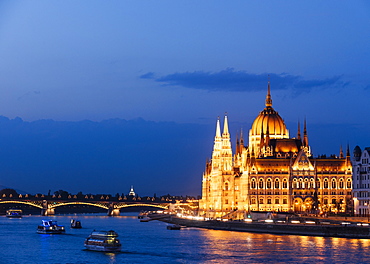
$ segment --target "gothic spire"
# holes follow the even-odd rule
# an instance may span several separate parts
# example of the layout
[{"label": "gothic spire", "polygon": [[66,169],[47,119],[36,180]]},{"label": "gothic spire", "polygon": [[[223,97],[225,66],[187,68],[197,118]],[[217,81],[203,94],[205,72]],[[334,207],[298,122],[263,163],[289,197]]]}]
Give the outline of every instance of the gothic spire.
[{"label": "gothic spire", "polygon": [[343,159],[344,157],[342,145],[340,145],[340,154],[339,158]]},{"label": "gothic spire", "polygon": [[243,131],[241,128],[240,137],[240,143],[241,147],[244,147],[244,140],[243,135]]},{"label": "gothic spire", "polygon": [[267,146],[271,145],[270,144],[269,128],[269,123],[267,123],[266,137],[265,144]]},{"label": "gothic spire", "polygon": [[266,107],[271,107],[272,105],[272,101],[270,87],[270,81],[268,81],[268,89],[266,97]]},{"label": "gothic spire", "polygon": [[307,131],[306,122],[306,118],[304,121],[304,132],[303,145],[307,147],[308,147],[308,140]]},{"label": "gothic spire", "polygon": [[224,122],[223,136],[224,135],[229,134],[228,124],[227,113],[225,113]]},{"label": "gothic spire", "polygon": [[300,127],[300,123],[298,120],[298,126],[297,139],[300,140],[301,140],[301,134]]},{"label": "gothic spire", "polygon": [[261,150],[264,145],[264,138],[263,125],[263,121],[262,123],[261,135],[260,144],[260,148]]},{"label": "gothic spire", "polygon": [[221,118],[218,117],[216,125],[216,137],[221,137],[220,120],[219,119]]},{"label": "gothic spire", "polygon": [[236,133],[236,154],[240,154],[240,142],[238,133]]},{"label": "gothic spire", "polygon": [[348,145],[347,143],[347,151],[346,156],[349,157],[350,157],[349,143]]}]

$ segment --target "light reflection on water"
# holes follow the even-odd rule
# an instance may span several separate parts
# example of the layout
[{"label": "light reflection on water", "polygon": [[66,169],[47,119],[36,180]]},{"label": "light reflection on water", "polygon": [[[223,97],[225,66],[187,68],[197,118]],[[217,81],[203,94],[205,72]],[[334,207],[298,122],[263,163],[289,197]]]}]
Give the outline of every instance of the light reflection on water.
[{"label": "light reflection on water", "polygon": [[[36,233],[36,227],[43,218],[39,216],[31,216],[20,219],[9,219],[0,216],[0,243],[2,247],[0,254],[0,263],[68,263],[72,264],[105,263],[113,264],[118,263],[280,263],[368,263],[370,259],[370,239],[352,239],[281,235],[258,234],[187,228],[180,230],[167,230],[165,223],[154,221],[147,223],[140,223],[136,216],[109,217],[101,216],[78,216],[82,223],[83,229],[70,229],[69,224],[72,216],[57,216],[53,218],[66,227],[66,235],[41,235]],[[117,254],[87,251],[83,246],[83,242],[93,229],[100,230],[107,230],[112,229],[119,233],[122,246],[122,252]]]}]

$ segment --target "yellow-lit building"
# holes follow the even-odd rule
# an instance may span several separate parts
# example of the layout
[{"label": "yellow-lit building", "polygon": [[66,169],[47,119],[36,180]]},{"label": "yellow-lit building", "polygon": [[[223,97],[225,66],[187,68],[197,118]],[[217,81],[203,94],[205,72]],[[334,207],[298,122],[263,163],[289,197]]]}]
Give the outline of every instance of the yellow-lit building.
[{"label": "yellow-lit building", "polygon": [[202,197],[199,206],[201,216],[218,217],[254,211],[262,211],[285,212],[289,211],[310,213],[341,212],[350,212],[352,205],[352,167],[348,147],[345,157],[341,148],[338,156],[327,156],[313,157],[309,144],[305,120],[302,137],[299,122],[297,136],[293,138],[290,137],[284,121],[273,107],[269,84],[264,108],[256,117],[249,132],[249,145],[245,147],[243,135],[241,133],[236,140],[236,148],[233,154],[228,125],[228,119],[225,115],[222,132],[220,120],[217,120],[215,140],[211,160],[207,161],[202,183]]}]

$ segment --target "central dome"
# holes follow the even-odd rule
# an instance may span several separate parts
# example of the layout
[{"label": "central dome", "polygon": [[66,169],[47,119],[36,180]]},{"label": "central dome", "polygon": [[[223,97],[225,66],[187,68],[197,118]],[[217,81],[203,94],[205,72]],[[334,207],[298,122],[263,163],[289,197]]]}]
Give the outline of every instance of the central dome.
[{"label": "central dome", "polygon": [[268,83],[268,90],[266,98],[266,102],[264,110],[261,111],[254,121],[251,128],[249,132],[249,144],[257,150],[259,149],[259,144],[261,140],[262,132],[264,136],[269,135],[270,139],[280,139],[289,138],[289,132],[285,125],[284,121],[280,116],[277,111],[272,108],[272,101],[270,91],[270,83]]},{"label": "central dome", "polygon": [[269,106],[260,112],[260,113],[254,121],[252,125],[252,127],[250,131],[250,135],[257,135],[261,136],[261,135],[262,129],[264,134],[264,135],[269,134],[270,138],[277,138],[273,136],[285,136],[289,139],[289,133],[283,120],[277,112],[270,106]]}]

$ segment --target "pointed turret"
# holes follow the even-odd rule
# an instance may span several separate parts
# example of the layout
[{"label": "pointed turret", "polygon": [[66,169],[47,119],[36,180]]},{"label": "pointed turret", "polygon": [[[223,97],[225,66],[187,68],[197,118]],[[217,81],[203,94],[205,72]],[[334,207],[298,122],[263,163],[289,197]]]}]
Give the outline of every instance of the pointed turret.
[{"label": "pointed turret", "polygon": [[308,143],[307,129],[306,124],[306,118],[304,121],[304,133],[303,142],[303,146],[307,147],[309,146]]},{"label": "pointed turret", "polygon": [[263,129],[264,131],[263,126],[263,125],[262,123],[261,135],[259,149],[259,151],[261,151],[264,145],[264,134]]},{"label": "pointed turret", "polygon": [[223,135],[227,135],[225,134],[229,135],[228,122],[227,116],[225,112],[224,123]]},{"label": "pointed turret", "polygon": [[349,148],[350,150],[349,144],[347,144],[346,159],[347,172],[350,173],[352,172],[352,164],[350,155],[350,151]]},{"label": "pointed turret", "polygon": [[265,142],[265,146],[268,147],[270,144],[269,127],[268,123],[267,123],[266,138]]},{"label": "pointed turret", "polygon": [[348,145],[347,143],[347,146],[346,157],[350,157],[349,143]]},{"label": "pointed turret", "polygon": [[340,153],[339,158],[342,159],[344,158],[343,149],[341,144],[340,147]]},{"label": "pointed turret", "polygon": [[236,134],[236,154],[241,154],[240,143],[239,136],[237,132]]},{"label": "pointed turret", "polygon": [[300,123],[298,120],[298,128],[297,132],[298,130],[297,135],[297,139],[300,140],[301,140],[301,134],[300,127]]},{"label": "pointed turret", "polygon": [[220,120],[219,119],[221,118],[218,117],[216,125],[216,137],[221,137]]},{"label": "pointed turret", "polygon": [[223,169],[228,171],[231,170],[232,166],[232,153],[230,136],[228,126],[228,122],[227,115],[225,115],[224,120],[224,126],[222,136],[222,149],[221,153],[222,161],[221,159]]},{"label": "pointed turret", "polygon": [[244,142],[243,131],[241,128],[240,139],[240,145],[243,150],[244,147]]},{"label": "pointed turret", "polygon": [[268,81],[268,89],[266,97],[266,104],[265,102],[266,107],[272,107],[272,101],[270,87],[270,81]]},{"label": "pointed turret", "polygon": [[212,166],[215,167],[219,167],[220,165],[219,159],[221,155],[222,145],[222,141],[220,125],[220,119],[218,116],[216,124],[216,131],[215,135],[214,144],[212,155]]}]

